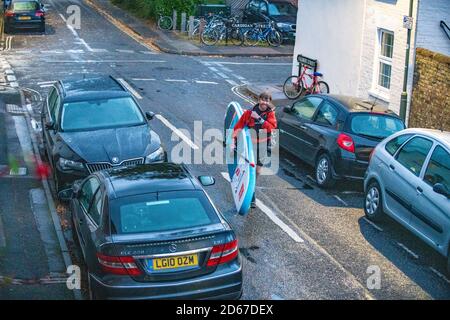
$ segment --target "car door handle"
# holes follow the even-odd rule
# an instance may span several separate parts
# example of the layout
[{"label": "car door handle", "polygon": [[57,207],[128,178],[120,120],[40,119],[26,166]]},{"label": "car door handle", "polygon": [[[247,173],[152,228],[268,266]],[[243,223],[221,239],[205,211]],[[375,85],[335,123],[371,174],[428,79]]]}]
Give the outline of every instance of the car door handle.
[{"label": "car door handle", "polygon": [[80,225],[82,225],[84,222],[84,220],[82,219],[80,219],[78,220]]},{"label": "car door handle", "polygon": [[308,127],[307,127],[303,125],[301,125],[300,128],[304,130],[308,130]]},{"label": "car door handle", "polygon": [[389,168],[392,170],[395,170],[395,166],[391,164],[390,166],[389,164]]},{"label": "car door handle", "polygon": [[421,187],[417,187],[416,189],[419,194],[422,194],[423,193],[423,189]]}]

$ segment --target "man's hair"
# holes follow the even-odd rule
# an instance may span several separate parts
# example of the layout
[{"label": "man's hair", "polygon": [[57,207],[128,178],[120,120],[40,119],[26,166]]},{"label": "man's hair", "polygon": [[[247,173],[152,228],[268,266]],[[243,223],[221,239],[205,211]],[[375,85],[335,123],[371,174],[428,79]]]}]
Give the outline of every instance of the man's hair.
[{"label": "man's hair", "polygon": [[271,102],[272,100],[272,96],[270,92],[266,91],[262,92],[259,96],[259,99],[266,99],[264,100],[269,99]]}]

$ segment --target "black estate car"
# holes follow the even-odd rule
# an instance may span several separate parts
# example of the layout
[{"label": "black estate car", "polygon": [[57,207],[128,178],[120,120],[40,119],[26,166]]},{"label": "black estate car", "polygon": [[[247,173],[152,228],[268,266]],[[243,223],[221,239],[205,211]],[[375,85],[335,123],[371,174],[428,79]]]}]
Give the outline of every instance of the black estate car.
[{"label": "black estate car", "polygon": [[152,131],[148,121],[154,117],[151,112],[144,113],[129,92],[123,87],[121,83],[112,77],[99,77],[87,79],[80,79],[72,81],[59,81],[53,85],[42,107],[41,118],[43,133],[43,149],[50,163],[57,193],[76,180],[83,178],[96,171],[113,167],[166,161],[167,155],[161,145],[159,136]]},{"label": "black estate car", "polygon": [[392,134],[405,128],[403,121],[394,113],[379,105],[353,97],[334,95],[308,95],[290,106],[282,108],[277,113],[280,146],[309,164],[315,166],[315,179],[319,186],[324,187],[331,186],[335,180],[340,178],[363,179],[369,163],[371,153],[378,143]]},{"label": "black estate car", "polygon": [[4,27],[5,33],[9,33],[17,29],[36,29],[40,32],[45,33],[45,12],[43,4],[39,1],[35,0],[13,0],[7,7],[4,13]]},{"label": "black estate car", "polygon": [[215,207],[202,187],[214,184],[214,178],[206,176],[195,178],[181,165],[168,163],[154,164],[115,168],[94,173],[81,182],[74,182],[72,192],[65,195],[71,197],[70,204],[75,230],[88,271],[90,298],[101,299],[238,299],[242,293],[242,270],[236,235],[219,211]]},{"label": "black estate car", "polygon": [[282,35],[284,39],[295,40],[297,15],[297,8],[288,1],[286,0],[250,0],[243,11],[243,22],[248,23],[265,23],[269,21],[274,21],[278,30]]}]

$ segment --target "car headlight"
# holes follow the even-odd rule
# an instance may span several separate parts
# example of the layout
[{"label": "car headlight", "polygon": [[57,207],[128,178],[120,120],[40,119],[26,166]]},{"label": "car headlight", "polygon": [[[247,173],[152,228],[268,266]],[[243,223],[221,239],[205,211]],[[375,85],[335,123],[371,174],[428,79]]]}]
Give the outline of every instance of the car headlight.
[{"label": "car headlight", "polygon": [[59,165],[62,170],[79,170],[81,171],[85,169],[84,165],[83,163],[70,160],[62,158],[60,158],[59,161]]},{"label": "car headlight", "polygon": [[165,153],[163,148],[161,147],[149,155],[145,158],[145,164],[153,163],[156,162],[165,161]]},{"label": "car headlight", "polygon": [[276,24],[278,28],[282,30],[289,29],[290,29],[291,25],[286,23],[278,23]]}]

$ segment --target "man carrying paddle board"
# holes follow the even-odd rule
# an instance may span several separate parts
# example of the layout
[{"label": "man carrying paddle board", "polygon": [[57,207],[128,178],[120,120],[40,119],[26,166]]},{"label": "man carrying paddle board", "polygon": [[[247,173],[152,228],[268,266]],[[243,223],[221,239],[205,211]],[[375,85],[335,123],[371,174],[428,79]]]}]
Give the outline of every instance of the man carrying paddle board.
[{"label": "man carrying paddle board", "polygon": [[[253,108],[244,112],[235,126],[233,133],[233,142],[235,141],[239,131],[246,127],[253,130],[252,138],[254,153],[256,161],[256,176],[258,177],[260,174],[265,161],[264,156],[266,155],[270,156],[271,138],[271,132],[277,128],[277,121],[275,115],[274,107],[272,103],[272,95],[268,92],[264,92],[259,95],[258,102]],[[251,208],[256,208],[256,199],[255,192],[252,199]]]}]

